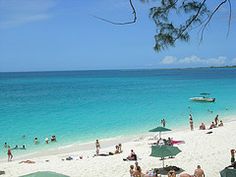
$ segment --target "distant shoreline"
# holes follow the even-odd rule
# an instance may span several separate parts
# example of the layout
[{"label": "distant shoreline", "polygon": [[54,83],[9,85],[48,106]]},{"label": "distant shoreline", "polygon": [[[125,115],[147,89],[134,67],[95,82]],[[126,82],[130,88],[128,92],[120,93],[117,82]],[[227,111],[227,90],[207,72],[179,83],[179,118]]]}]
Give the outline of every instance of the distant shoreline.
[{"label": "distant shoreline", "polygon": [[12,73],[51,73],[68,72],[86,72],[109,71],[140,71],[163,70],[180,70],[197,69],[223,69],[221,68],[228,69],[235,69],[236,67],[236,65],[231,65],[233,66],[216,66],[198,67],[191,67],[177,68],[179,67],[173,68],[130,68],[112,69],[87,69],[69,70],[52,70],[38,71],[40,70],[32,71],[0,71],[0,75],[2,72],[3,74]]}]

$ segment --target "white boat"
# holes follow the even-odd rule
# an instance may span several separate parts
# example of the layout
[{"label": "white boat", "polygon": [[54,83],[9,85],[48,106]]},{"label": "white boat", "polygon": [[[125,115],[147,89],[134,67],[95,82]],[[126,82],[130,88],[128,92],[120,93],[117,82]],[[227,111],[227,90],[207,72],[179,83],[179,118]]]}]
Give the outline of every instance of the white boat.
[{"label": "white boat", "polygon": [[200,97],[193,97],[189,99],[193,101],[206,102],[215,102],[215,98],[204,97],[202,96]]}]

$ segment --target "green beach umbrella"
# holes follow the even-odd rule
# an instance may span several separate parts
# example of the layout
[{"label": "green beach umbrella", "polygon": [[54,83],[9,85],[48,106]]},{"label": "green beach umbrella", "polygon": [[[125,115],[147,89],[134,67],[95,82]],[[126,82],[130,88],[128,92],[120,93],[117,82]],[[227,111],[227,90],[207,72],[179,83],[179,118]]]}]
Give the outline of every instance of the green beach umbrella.
[{"label": "green beach umbrella", "polygon": [[[152,150],[150,156],[157,157],[165,158],[166,157],[175,156],[182,151],[177,147],[173,146],[162,145],[162,146],[157,145],[159,146],[152,146]],[[163,160],[163,168],[164,166],[164,158]]]},{"label": "green beach umbrella", "polygon": [[172,130],[164,127],[158,126],[160,127],[157,127],[153,129],[149,130],[149,132],[159,132],[159,139],[161,136],[161,132],[170,131]]},{"label": "green beach umbrella", "polygon": [[223,169],[220,173],[221,177],[235,177],[236,175],[236,169],[232,169],[227,168]]},{"label": "green beach umbrella", "polygon": [[32,173],[27,175],[21,176],[19,177],[70,177],[62,174],[61,174],[53,172],[47,171],[40,171],[38,172]]}]

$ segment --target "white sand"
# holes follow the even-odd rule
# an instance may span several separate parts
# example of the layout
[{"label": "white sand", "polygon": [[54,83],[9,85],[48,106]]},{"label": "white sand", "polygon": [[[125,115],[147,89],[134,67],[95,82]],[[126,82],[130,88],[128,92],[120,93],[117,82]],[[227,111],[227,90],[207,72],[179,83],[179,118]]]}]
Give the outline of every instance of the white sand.
[{"label": "white sand", "polygon": [[[135,163],[121,160],[130,153],[130,149],[134,149],[140,159],[138,161],[144,173],[149,169],[158,167],[162,167],[162,162],[159,158],[149,157],[151,149],[149,143],[154,142],[153,140],[148,140],[153,134],[139,136],[114,139],[105,141],[99,140],[102,147],[101,153],[107,153],[115,149],[114,145],[123,142],[123,153],[117,155],[105,157],[93,157],[95,150],[94,143],[71,147],[60,148],[53,151],[46,151],[31,155],[21,157],[10,162],[5,159],[1,160],[0,169],[6,171],[5,177],[10,176],[19,176],[38,171],[52,171],[75,177],[129,177],[129,166]],[[216,128],[212,130],[213,134],[206,134],[206,132],[210,130],[203,131],[197,130],[192,131],[188,130],[174,131],[162,134],[162,137],[166,138],[168,137],[172,137],[176,140],[184,140],[186,144],[177,145],[182,151],[173,159],[164,160],[166,165],[173,165],[181,167],[188,173],[192,174],[197,165],[200,164],[205,171],[207,177],[220,177],[219,172],[226,166],[230,164],[230,149],[236,148],[236,121],[232,121],[224,124],[224,127]],[[22,160],[26,160],[28,159],[35,161],[35,164],[18,164]],[[62,161],[61,159],[68,157],[70,155],[74,157],[74,159],[70,161]],[[78,158],[82,155],[83,159]],[[49,163],[45,161],[49,159]]]}]

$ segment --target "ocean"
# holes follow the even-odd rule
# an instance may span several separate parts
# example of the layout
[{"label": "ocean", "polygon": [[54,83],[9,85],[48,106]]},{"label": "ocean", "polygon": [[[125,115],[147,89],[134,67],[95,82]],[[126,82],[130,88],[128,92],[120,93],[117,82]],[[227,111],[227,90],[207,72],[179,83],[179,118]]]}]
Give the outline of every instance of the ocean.
[{"label": "ocean", "polygon": [[[12,148],[16,145],[21,146],[25,143],[27,151],[13,151],[14,154],[19,154],[76,143],[82,143],[99,139],[138,134],[144,133],[160,124],[160,119],[166,118],[166,123],[168,128],[189,127],[188,114],[192,113],[195,127],[204,121],[208,126],[218,113],[220,118],[236,114],[236,69],[222,68],[199,68],[197,69],[121,70],[50,72],[32,72],[0,73],[0,145],[3,146],[6,141]],[[212,103],[199,103],[188,100],[190,97],[199,96],[201,93],[210,93],[210,97],[216,98],[216,102]],[[56,135],[58,142],[47,145],[43,142],[46,137],[50,138],[52,135]],[[35,137],[39,138],[40,143],[35,146],[33,142]],[[0,156],[6,156],[4,147],[0,154]]]}]

